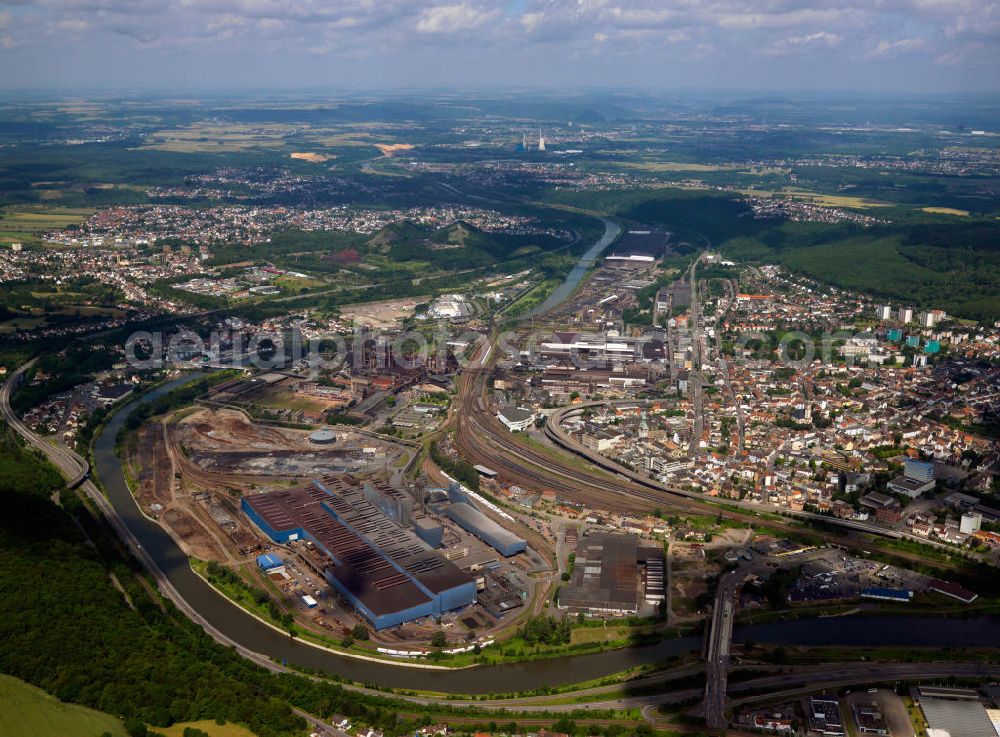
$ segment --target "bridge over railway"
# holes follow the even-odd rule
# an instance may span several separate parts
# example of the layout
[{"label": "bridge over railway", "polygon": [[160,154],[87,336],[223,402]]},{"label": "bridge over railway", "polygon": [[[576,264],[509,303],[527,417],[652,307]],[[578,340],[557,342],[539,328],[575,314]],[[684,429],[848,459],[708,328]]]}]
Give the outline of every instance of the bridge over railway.
[{"label": "bridge over railway", "polygon": [[[133,500],[113,449],[115,433],[134,407],[181,384],[179,379],[121,409],[95,440],[96,471],[108,492],[107,497],[94,486],[85,461],[68,449],[59,449],[39,438],[11,412],[9,402],[17,375],[23,375],[27,364],[5,382],[0,397],[4,418],[33,445],[42,450],[88,496],[152,574],[162,592],[220,643],[234,647],[241,655],[271,671],[290,671],[284,662],[360,681],[377,681],[385,686],[462,693],[499,693],[588,679],[697,650],[697,641],[669,640],[646,648],[581,655],[550,661],[545,660],[480,667],[467,673],[427,664],[385,662],[334,651],[289,638],[231,603],[191,571],[187,557],[158,525],[144,516]],[[652,510],[657,507],[692,513],[709,513],[755,525],[762,521],[750,508],[726,508],[694,492],[666,487],[651,479],[632,476],[563,444],[548,432],[560,429],[554,417],[545,433],[555,445],[550,449],[517,441],[494,417],[486,404],[487,383],[496,351],[489,348],[476,364],[458,378],[459,391],[452,417],[456,446],[469,461],[480,462],[531,488],[552,489],[564,497],[614,511]],[[764,687],[778,691],[911,678],[957,676],[983,677],[1000,675],[1000,666],[969,663],[843,664],[817,671],[771,674],[731,685],[733,694],[756,693]],[[618,693],[586,703],[541,703],[546,697],[515,698],[487,703],[523,711],[568,712],[578,709],[654,708],[661,703],[702,695],[701,689],[680,688],[667,693],[620,698]],[[732,615],[724,603],[716,608],[724,619],[708,651],[717,657],[727,657]],[[480,699],[399,694],[395,697],[419,704],[442,703],[454,706],[483,706]],[[728,698],[724,679],[711,695],[713,703],[738,704],[744,697]],[[792,520],[767,520],[772,528],[802,531]],[[886,536],[890,531],[862,527],[861,531]],[[837,535],[820,531],[816,534],[842,542]],[[366,690],[359,686],[345,683],[345,689]],[[920,557],[894,552],[898,557]]]}]

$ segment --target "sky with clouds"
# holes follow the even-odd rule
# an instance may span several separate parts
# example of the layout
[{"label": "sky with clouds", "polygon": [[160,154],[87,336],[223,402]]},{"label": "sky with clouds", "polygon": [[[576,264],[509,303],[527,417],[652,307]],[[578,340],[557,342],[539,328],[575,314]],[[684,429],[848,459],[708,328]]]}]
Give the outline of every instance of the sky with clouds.
[{"label": "sky with clouds", "polygon": [[1000,91],[1000,0],[0,0],[0,87],[80,88],[394,88],[467,86],[542,87],[619,87],[904,92]]}]

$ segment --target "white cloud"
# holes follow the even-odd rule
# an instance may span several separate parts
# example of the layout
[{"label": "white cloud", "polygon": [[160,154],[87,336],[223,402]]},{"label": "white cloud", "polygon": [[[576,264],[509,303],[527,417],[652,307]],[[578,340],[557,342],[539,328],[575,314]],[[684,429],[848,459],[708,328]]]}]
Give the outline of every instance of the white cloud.
[{"label": "white cloud", "polygon": [[679,17],[679,13],[669,8],[628,8],[614,7],[607,10],[607,15],[618,27],[629,27],[648,28],[654,26],[661,26]]},{"label": "white cloud", "polygon": [[58,31],[72,35],[84,33],[90,29],[90,24],[85,20],[78,18],[69,18],[58,21],[54,24],[54,28]]},{"label": "white cloud", "polygon": [[820,31],[804,35],[794,36],[784,39],[780,39],[773,42],[762,51],[766,55],[782,55],[804,50],[813,51],[819,48],[832,48],[840,45],[844,38],[840,34]]},{"label": "white cloud", "polygon": [[838,23],[844,16],[845,11],[832,8],[818,9],[802,8],[784,12],[755,12],[727,13],[716,16],[716,23],[723,28],[746,29],[769,28],[782,28],[799,27],[807,25],[817,26]]},{"label": "white cloud", "polygon": [[876,57],[890,57],[898,54],[924,50],[927,46],[926,39],[919,37],[912,38],[906,38],[890,41],[884,40],[879,42],[871,52],[871,56]]},{"label": "white cloud", "polygon": [[425,9],[416,21],[415,29],[421,33],[452,33],[474,29],[498,17],[498,10],[483,10],[473,7],[471,3],[461,3],[449,5],[440,5]]},{"label": "white cloud", "polygon": [[544,12],[529,12],[523,14],[520,19],[521,24],[530,32],[539,27],[544,22],[546,17]]},{"label": "white cloud", "polygon": [[567,82],[573,77],[572,64],[601,64],[609,78],[638,54],[648,59],[648,69],[661,65],[673,76],[662,83],[687,84],[687,74],[708,68],[694,61],[706,58],[721,84],[728,73],[740,77],[752,63],[758,76],[794,76],[771,58],[794,54],[804,79],[814,53],[817,73],[833,59],[845,65],[870,63],[874,59],[915,76],[914,64],[952,65],[961,70],[994,68],[1000,81],[1000,2],[993,0],[516,0],[127,0],[0,0],[0,30],[35,28],[48,32],[18,33],[16,51],[4,51],[5,66],[16,67],[24,49],[51,51],[57,37],[68,45],[59,52],[85,48],[91,56],[142,64],[138,53],[152,47],[167,55],[174,46],[193,59],[198,52],[249,63],[269,53],[292,58],[312,53],[327,55],[330,66],[339,62],[381,60],[387,65],[418,59],[447,71],[448,63],[439,57],[438,40],[463,56],[462,75],[495,76],[496,65],[564,66]]}]

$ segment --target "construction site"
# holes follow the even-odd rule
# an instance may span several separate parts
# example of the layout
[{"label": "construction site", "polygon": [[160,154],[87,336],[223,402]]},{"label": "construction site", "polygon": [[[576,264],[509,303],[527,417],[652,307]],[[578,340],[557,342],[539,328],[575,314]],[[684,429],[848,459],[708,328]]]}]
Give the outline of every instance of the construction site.
[{"label": "construction site", "polygon": [[412,456],[412,451],[348,427],[339,427],[328,434],[280,427],[254,422],[242,411],[226,409],[200,409],[170,425],[170,442],[182,451],[184,458],[204,472],[228,476],[282,476],[294,478],[312,477],[335,472],[371,473],[379,470],[390,472],[404,467]]}]

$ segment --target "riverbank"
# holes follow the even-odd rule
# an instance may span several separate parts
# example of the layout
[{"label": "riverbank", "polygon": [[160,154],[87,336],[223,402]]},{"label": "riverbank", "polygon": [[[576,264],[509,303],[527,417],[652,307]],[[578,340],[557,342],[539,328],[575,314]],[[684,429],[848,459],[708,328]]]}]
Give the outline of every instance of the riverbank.
[{"label": "riverbank", "polygon": [[629,647],[575,655],[564,653],[551,657],[489,665],[475,665],[476,678],[470,680],[465,669],[441,668],[428,663],[414,669],[413,664],[359,658],[356,654],[329,650],[291,637],[231,602],[191,568],[188,558],[164,529],[143,514],[129,489],[121,463],[115,452],[115,439],[133,411],[194,379],[190,375],[168,382],[124,406],[107,420],[94,442],[94,471],[116,511],[179,594],[208,624],[247,649],[305,671],[360,683],[376,683],[388,688],[458,694],[512,693],[590,681],[697,650],[698,638],[677,638],[638,648]]},{"label": "riverbank", "polygon": [[519,315],[520,319],[529,319],[547,313],[567,299],[577,287],[588,272],[594,265],[598,256],[617,239],[621,232],[621,228],[617,223],[606,218],[602,218],[605,230],[600,239],[583,254],[560,285],[539,304],[526,313]]},{"label": "riverbank", "polygon": [[[246,648],[302,670],[360,683],[373,683],[393,689],[454,694],[520,693],[546,687],[559,687],[598,679],[648,664],[661,662],[699,650],[701,637],[679,637],[648,646],[495,665],[477,665],[470,669],[413,669],[398,663],[364,661],[303,643],[263,623],[229,601],[193,571],[187,558],[163,529],[140,512],[128,488],[114,449],[114,438],[133,409],[191,379],[183,376],[123,408],[111,418],[95,442],[95,469],[120,516],[185,600],[210,624]],[[760,644],[775,645],[830,646],[849,642],[856,647],[905,646],[1000,647],[1000,617],[986,616],[962,620],[962,627],[942,628],[942,618],[845,616],[834,618],[796,620],[737,628],[734,638],[737,642],[749,638]]]}]

